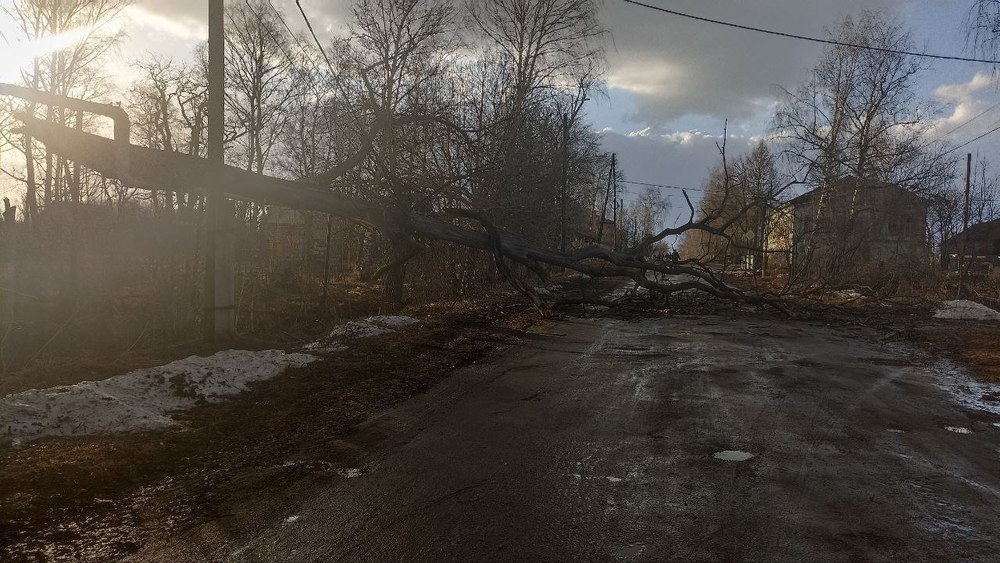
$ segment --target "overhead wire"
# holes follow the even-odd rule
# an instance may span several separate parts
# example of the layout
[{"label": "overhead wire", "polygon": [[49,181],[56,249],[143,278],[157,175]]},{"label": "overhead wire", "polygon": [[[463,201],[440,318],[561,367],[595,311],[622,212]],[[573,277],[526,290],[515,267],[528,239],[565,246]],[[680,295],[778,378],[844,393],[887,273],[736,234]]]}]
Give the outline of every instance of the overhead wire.
[{"label": "overhead wire", "polygon": [[942,55],[900,50],[819,38],[761,28],[694,15],[640,2],[635,0],[624,0],[624,2],[656,11],[694,20],[743,30],[822,44],[827,44],[880,52],[925,58],[996,65],[1000,65],[1000,60],[981,59],[969,57]]},{"label": "overhead wire", "polygon": [[275,15],[286,30],[289,35],[299,48],[302,53],[312,62],[312,55],[305,47],[288,24],[283,15],[273,4],[272,0],[267,0],[268,4],[271,8]]},{"label": "overhead wire", "polygon": [[686,191],[703,192],[706,190],[698,188],[686,188],[678,186],[635,181],[619,180],[619,183],[641,186],[665,189],[670,189]]},{"label": "overhead wire", "polygon": [[332,73],[337,74],[337,73],[333,65],[315,32],[309,18],[301,4],[301,0],[296,0],[296,4],[310,33],[314,40],[328,67]]},{"label": "overhead wire", "polygon": [[1000,106],[1000,101],[980,113],[945,133],[941,136],[946,136],[950,135],[959,130],[993,110]]},{"label": "overhead wire", "polygon": [[965,147],[987,136],[1000,130],[1000,122],[997,122],[997,126],[990,130],[968,141],[949,150],[941,154],[946,155]]}]

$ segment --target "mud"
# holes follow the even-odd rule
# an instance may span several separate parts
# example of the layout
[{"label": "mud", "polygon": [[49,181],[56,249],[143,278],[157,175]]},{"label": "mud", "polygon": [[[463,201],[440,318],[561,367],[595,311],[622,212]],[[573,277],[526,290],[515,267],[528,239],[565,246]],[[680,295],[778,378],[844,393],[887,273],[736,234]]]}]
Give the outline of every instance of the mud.
[{"label": "mud", "polygon": [[[713,316],[639,319],[581,319],[542,323],[491,362],[461,368],[426,393],[355,427],[347,440],[356,474],[296,481],[280,496],[243,495],[217,500],[217,516],[144,541],[130,557],[133,561],[544,560],[566,561],[759,560],[992,560],[1000,550],[1000,416],[962,399],[937,379],[936,358],[874,332],[765,318]],[[716,453],[740,451],[754,455],[740,463],[716,459]],[[947,427],[969,429],[960,435]]]}]

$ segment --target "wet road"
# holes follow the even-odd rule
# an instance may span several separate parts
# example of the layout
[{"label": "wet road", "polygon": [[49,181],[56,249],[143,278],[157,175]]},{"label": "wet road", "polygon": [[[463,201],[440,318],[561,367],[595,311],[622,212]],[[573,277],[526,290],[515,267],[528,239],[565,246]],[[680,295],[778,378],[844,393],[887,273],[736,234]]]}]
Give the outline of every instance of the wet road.
[{"label": "wet road", "polygon": [[[223,559],[242,561],[521,560],[996,560],[1000,544],[1000,416],[967,409],[941,388],[931,359],[867,333],[778,320],[702,317],[626,321],[601,319],[541,323],[492,361],[461,369],[431,391],[364,425],[352,440],[360,449],[357,469],[305,492],[292,504],[248,497],[232,509],[257,515],[210,521],[180,537],[147,544],[134,560],[185,561]],[[745,461],[720,460],[715,454],[727,451],[753,454]]]}]

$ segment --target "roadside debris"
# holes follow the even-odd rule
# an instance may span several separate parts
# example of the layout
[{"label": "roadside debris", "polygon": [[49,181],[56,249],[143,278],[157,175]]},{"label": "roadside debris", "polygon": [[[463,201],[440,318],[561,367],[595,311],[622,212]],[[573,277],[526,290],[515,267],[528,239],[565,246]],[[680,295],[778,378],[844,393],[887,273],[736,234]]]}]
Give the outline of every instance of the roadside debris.
[{"label": "roadside debris", "polygon": [[250,383],[270,379],[282,373],[289,367],[301,367],[317,360],[315,356],[278,350],[251,351],[227,350],[205,357],[193,356],[161,366],[137,370],[104,380],[23,392],[0,398],[0,440],[17,445],[45,437],[120,433],[169,427],[178,424],[169,415],[206,402],[215,402],[248,389]]},{"label": "roadside debris", "polygon": [[967,300],[952,300],[950,301],[944,301],[934,316],[939,319],[972,320],[980,320],[995,321],[1000,320],[1000,312],[979,303]]}]

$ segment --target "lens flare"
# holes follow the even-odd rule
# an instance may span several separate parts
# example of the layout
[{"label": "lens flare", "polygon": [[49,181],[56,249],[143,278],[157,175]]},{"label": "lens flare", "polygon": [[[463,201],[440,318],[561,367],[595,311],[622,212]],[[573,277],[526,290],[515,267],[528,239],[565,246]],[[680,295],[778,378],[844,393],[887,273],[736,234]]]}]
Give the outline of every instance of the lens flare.
[{"label": "lens flare", "polygon": [[4,32],[8,45],[0,45],[0,49],[4,51],[3,61],[0,65],[0,81],[9,82],[17,79],[22,69],[28,67],[35,58],[73,46],[83,40],[93,31],[93,27],[83,27],[52,35],[30,40],[21,40],[11,39],[11,34]]}]

